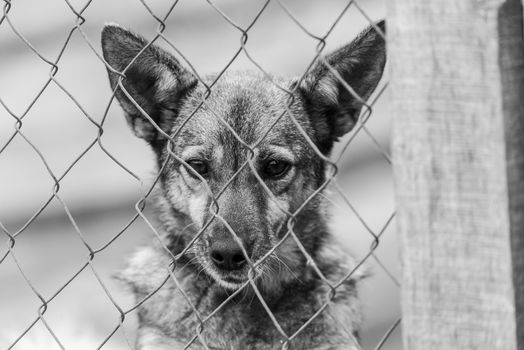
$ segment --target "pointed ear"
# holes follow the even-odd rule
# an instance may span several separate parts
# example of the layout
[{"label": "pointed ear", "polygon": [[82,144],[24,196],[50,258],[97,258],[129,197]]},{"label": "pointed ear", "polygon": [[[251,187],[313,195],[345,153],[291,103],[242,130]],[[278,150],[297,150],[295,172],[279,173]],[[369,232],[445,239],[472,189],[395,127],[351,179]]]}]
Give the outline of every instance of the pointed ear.
[{"label": "pointed ear", "polygon": [[[363,31],[353,42],[333,52],[324,58],[331,69],[322,61],[318,62],[303,80],[298,90],[305,100],[307,109],[317,134],[318,141],[325,150],[329,151],[334,141],[351,130],[355,125],[364,102],[368,99],[376,87],[382,75],[386,59],[386,50],[384,37],[375,28],[379,28],[385,35],[385,22],[381,21]],[[346,88],[340,78],[352,88]]]},{"label": "pointed ear", "polygon": [[[115,71],[120,72],[127,68],[122,79],[122,84],[133,99],[150,117],[157,124],[160,129],[169,134],[171,130],[180,102],[191,89],[196,86],[197,81],[191,73],[185,70],[173,56],[156,46],[150,45],[143,51],[148,43],[145,39],[117,25],[106,25],[102,32],[102,46],[104,59]],[[163,138],[156,127],[146,118],[119,87],[116,91],[116,96],[125,113],[128,123],[136,135],[152,143]],[[120,75],[108,68],[109,80],[113,89],[117,85]]]}]

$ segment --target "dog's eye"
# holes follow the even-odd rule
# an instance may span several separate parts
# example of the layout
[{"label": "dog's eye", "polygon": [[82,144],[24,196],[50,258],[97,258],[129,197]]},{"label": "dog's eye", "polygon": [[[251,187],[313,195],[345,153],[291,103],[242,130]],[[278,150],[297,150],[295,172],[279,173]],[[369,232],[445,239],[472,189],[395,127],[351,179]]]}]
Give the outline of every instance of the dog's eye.
[{"label": "dog's eye", "polygon": [[[203,177],[207,176],[209,172],[209,168],[207,162],[206,162],[202,160],[191,160],[187,161],[187,164],[193,168],[193,170]],[[191,171],[187,171],[191,176],[196,177]]]},{"label": "dog's eye", "polygon": [[265,177],[270,178],[277,179],[285,175],[288,171],[290,167],[290,163],[289,163],[285,161],[275,159],[271,159],[265,163],[263,170],[263,175],[264,173]]}]

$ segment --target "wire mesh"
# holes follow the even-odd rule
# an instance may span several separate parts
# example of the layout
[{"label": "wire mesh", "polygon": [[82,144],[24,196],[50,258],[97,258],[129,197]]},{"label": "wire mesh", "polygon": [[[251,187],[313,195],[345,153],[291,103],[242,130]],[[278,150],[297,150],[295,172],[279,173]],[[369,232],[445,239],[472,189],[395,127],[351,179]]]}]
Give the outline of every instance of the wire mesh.
[{"label": "wire mesh", "polygon": [[[373,114],[373,108],[387,88],[387,83],[383,83],[370,101],[363,101],[324,57],[326,44],[335,29],[350,10],[373,26],[380,36],[385,36],[364,9],[363,1],[345,1],[322,35],[314,34],[291,8],[295,4],[279,0],[263,0],[248,23],[238,23],[219,2],[206,0],[206,8],[235,31],[239,42],[231,57],[210,83],[203,76],[166,32],[182,1],[173,1],[161,12],[158,5],[141,0],[135,2],[143,7],[141,16],[153,19],[157,27],[153,37],[123,71],[117,71],[104,60],[96,38],[85,30],[85,24],[90,20],[89,9],[97,4],[91,0],[79,6],[67,0],[62,0],[75,24],[59,28],[67,33],[65,40],[61,41],[54,57],[38,48],[23,34],[24,28],[16,22],[12,15],[19,3],[5,0],[0,21],[0,28],[30,51],[47,70],[47,76],[40,88],[20,112],[11,107],[0,91],[1,115],[15,124],[6,131],[2,130],[0,142],[0,159],[17,142],[21,142],[30,148],[37,162],[45,169],[45,175],[36,175],[51,180],[51,187],[41,205],[19,225],[7,224],[0,218],[0,229],[6,238],[0,257],[0,267],[11,261],[9,272],[18,274],[37,299],[36,315],[21,328],[5,336],[6,348],[17,348],[37,325],[44,327],[54,346],[61,349],[77,348],[78,344],[66,344],[47,317],[55,299],[71,288],[80,275],[88,271],[94,279],[94,288],[102,291],[110,308],[116,312],[118,319],[94,348],[111,348],[111,341],[119,331],[127,348],[135,349],[134,338],[126,324],[131,317],[136,317],[137,310],[168,283],[174,283],[180,290],[198,321],[198,326],[184,348],[197,348],[198,344],[206,349],[211,349],[203,335],[210,320],[217,316],[243,289],[251,288],[282,339],[281,348],[287,350],[315,319],[328,312],[338,288],[362,266],[374,262],[390,279],[398,290],[399,284],[394,274],[377,253],[380,243],[394,219],[394,212],[375,213],[383,223],[379,226],[370,224],[353,203],[337,176],[341,162],[346,158],[356,138],[365,138],[388,166],[391,162],[387,149],[367,125]],[[288,216],[286,233],[260,260],[252,261],[240,238],[221,213],[218,202],[225,191],[242,171],[248,170],[254,175],[266,194],[275,204],[279,201],[256,170],[255,158],[258,146],[279,121],[288,118],[317,156],[325,163],[329,171],[325,181],[294,211],[278,208]],[[154,214],[147,212],[148,202],[171,161],[176,160],[208,186],[206,182],[174,149],[174,141],[190,120],[201,108],[205,108],[232,133],[238,143],[242,145],[249,155],[219,192],[214,193],[207,187],[211,198],[210,217],[181,252],[174,254],[153,222]],[[81,162],[95,151],[118,167],[140,190],[141,194],[134,204],[134,212],[125,223],[97,245],[93,245],[62,195],[64,184]],[[170,134],[166,133],[133,98],[124,85],[127,69],[148,47],[159,43],[175,53],[191,71],[206,91],[193,111],[176,131]],[[183,257],[202,236],[214,221],[220,221],[240,246],[250,268],[247,281],[236,291],[232,293],[210,314],[202,315],[183,289],[175,274]],[[347,91],[365,104],[356,126],[339,148],[338,156],[327,158],[296,119],[291,109],[297,87],[316,62],[321,62],[332,72]],[[327,289],[320,307],[294,332],[286,332],[275,316],[256,283],[256,270],[288,239],[292,239]],[[300,213],[317,196],[323,197],[344,212],[354,216],[369,235],[371,245],[341,280],[331,281],[325,276],[303,244],[294,229]],[[246,143],[208,101],[217,83],[241,56],[249,62],[252,68],[289,97],[284,111],[255,143]],[[121,241],[126,241],[126,232],[138,222],[144,224],[157,242],[172,259],[165,269],[165,278],[146,296],[125,307],[118,301],[105,273],[100,273],[96,260],[103,254],[115,255],[111,249]],[[19,242],[29,238],[28,228],[38,229],[38,219],[52,209],[56,205],[69,223],[86,257],[58,287],[43,293],[26,272],[18,250]],[[143,181],[143,176],[132,170],[106,144],[109,138],[104,136],[117,89],[122,90],[143,116],[167,141],[168,156],[153,177],[153,181]],[[293,87],[282,86],[253,54],[248,45],[253,28],[260,22],[270,5],[274,5],[306,36],[313,41],[314,54]],[[39,102],[52,86],[62,92],[62,98],[72,103],[96,134],[78,152],[62,171],[58,171],[26,130],[32,120],[27,116],[39,109]],[[119,76],[117,87],[110,93],[108,102],[100,102],[104,110],[94,115],[59,76],[74,37],[88,46],[94,60]],[[401,319],[397,316],[384,330],[379,341],[369,348],[386,349],[391,335],[396,331]],[[44,259],[49,252],[44,249],[40,259]],[[10,304],[9,298],[2,298],[1,303]],[[362,348],[355,339],[355,348]],[[68,309],[59,311],[67,316]],[[94,189],[99,197],[104,195]],[[91,85],[83,89],[94,89]]]}]

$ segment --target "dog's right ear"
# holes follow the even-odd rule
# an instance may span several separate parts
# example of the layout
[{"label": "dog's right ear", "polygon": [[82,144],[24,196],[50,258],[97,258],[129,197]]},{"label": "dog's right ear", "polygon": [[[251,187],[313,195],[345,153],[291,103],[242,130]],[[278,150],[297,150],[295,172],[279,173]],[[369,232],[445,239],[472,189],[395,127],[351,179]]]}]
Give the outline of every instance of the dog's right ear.
[{"label": "dog's right ear", "polygon": [[[145,39],[117,25],[106,25],[102,32],[102,46],[104,59],[115,71],[120,72],[124,71],[125,78],[122,78],[122,85],[134,101],[129,98],[119,86],[116,91],[116,96],[126,115],[128,123],[136,135],[152,143],[163,138],[158,129],[159,128],[166,133],[170,133],[174,120],[177,116],[177,110],[181,100],[197,83],[196,77],[181,66],[177,59],[165,51],[154,45],[149,45]],[[117,86],[120,75],[107,67],[111,88]],[[136,105],[140,106],[154,122],[158,127],[151,123],[143,114]]]},{"label": "dog's right ear", "polygon": [[317,143],[321,151],[328,153],[334,142],[347,133],[355,126],[361,110],[365,102],[375,89],[383,73],[386,60],[386,43],[383,36],[386,30],[385,22],[381,21],[370,26],[361,33],[350,43],[329,54],[322,60],[318,62],[306,76],[299,87],[299,91],[306,101],[306,105],[317,134]]}]

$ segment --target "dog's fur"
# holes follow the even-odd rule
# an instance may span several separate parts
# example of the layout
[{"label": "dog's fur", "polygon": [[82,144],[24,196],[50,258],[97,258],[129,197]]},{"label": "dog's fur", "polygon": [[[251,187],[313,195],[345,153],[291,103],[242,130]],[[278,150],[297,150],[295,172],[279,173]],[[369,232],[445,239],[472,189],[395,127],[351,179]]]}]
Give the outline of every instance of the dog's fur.
[{"label": "dog's fur", "polygon": [[[324,156],[328,156],[335,142],[355,126],[364,101],[368,99],[381,78],[385,62],[385,42],[374,28],[386,29],[382,21],[367,29],[351,43],[325,57],[330,67],[319,61],[303,79],[290,80],[247,73],[227,73],[214,84],[208,97],[204,84],[167,52],[119,26],[109,25],[103,29],[102,40],[104,58],[113,69],[108,69],[111,86],[117,88],[121,71],[125,75],[115,93],[135,134],[147,141],[155,152],[160,173],[155,199],[162,243],[138,250],[121,277],[131,286],[138,303],[151,294],[138,308],[139,326],[137,341],[138,350],[182,349],[197,336],[190,348],[220,349],[276,349],[282,347],[284,339],[265,309],[256,292],[261,296],[286,334],[290,337],[315,314],[330,297],[330,305],[289,342],[292,349],[356,349],[361,316],[356,287],[363,274],[358,271],[343,279],[357,264],[332,240],[327,227],[328,218],[322,196],[312,194],[325,183],[330,168],[308,142],[313,143]],[[333,296],[330,288],[321,278],[288,231],[290,226],[322,274],[333,284],[343,280]],[[230,252],[241,250],[234,258],[240,261],[238,268],[223,268],[218,262]],[[289,95],[275,84],[295,92],[289,111],[307,136],[302,133],[288,115],[277,120],[286,109]],[[236,295],[231,298],[201,326],[201,322],[236,291]],[[282,244],[258,264],[262,257],[284,237]],[[309,198],[308,202],[289,223],[289,217]],[[362,98],[357,98],[344,86],[346,82]],[[204,78],[207,83],[214,81],[215,75]],[[255,145],[252,152],[245,145]],[[242,165],[250,158],[252,164]],[[204,227],[203,233],[192,241]]]}]

